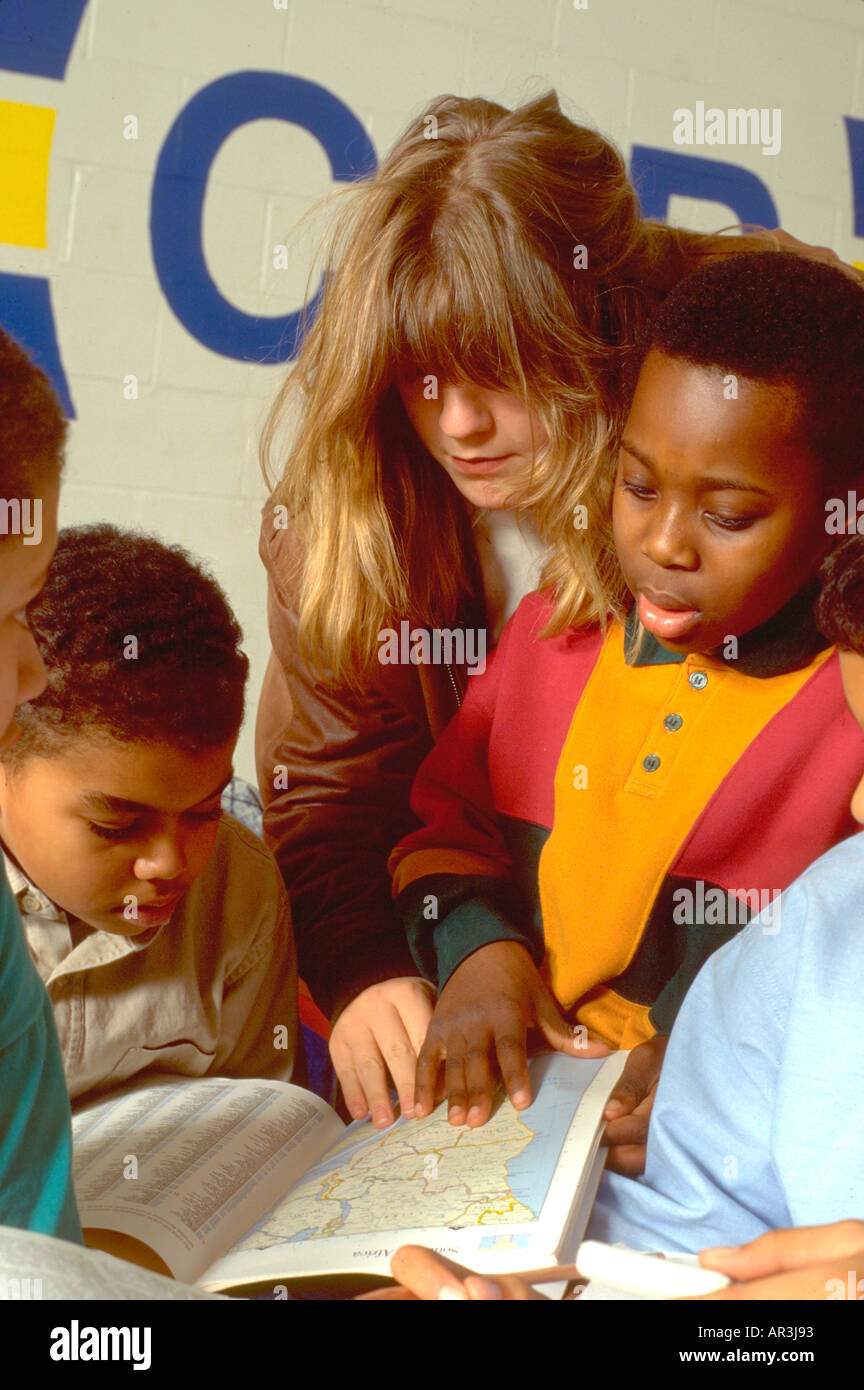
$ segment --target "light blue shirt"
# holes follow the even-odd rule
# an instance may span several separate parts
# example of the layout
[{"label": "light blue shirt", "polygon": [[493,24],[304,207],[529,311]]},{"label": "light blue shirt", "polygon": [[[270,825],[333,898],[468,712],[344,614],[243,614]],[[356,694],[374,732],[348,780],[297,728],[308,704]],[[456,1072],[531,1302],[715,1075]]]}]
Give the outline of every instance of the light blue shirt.
[{"label": "light blue shirt", "polygon": [[708,1246],[741,1244],[773,1228],[825,1223],[864,1216],[864,837],[859,833],[827,852],[781,896],[779,918],[758,917],[706,962],[687,995],[673,1029],[650,1122],[645,1174],[638,1181],[605,1174],[587,1235],[644,1249],[695,1252]]},{"label": "light blue shirt", "polygon": [[82,1241],[71,1176],[72,1141],[69,1101],[50,1001],[29,955],[18,910],[7,881],[4,861],[0,854],[0,1224]]}]

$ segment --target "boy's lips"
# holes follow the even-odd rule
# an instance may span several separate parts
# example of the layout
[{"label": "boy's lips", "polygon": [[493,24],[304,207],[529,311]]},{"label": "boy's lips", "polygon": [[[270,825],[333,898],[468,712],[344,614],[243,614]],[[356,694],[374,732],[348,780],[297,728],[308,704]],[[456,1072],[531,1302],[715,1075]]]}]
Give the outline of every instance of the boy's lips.
[{"label": "boy's lips", "polygon": [[[171,898],[143,903],[136,903],[136,917],[130,920],[139,920],[150,923],[167,922],[171,917],[183,894],[175,894]],[[125,912],[125,906],[114,910],[122,916]]]},{"label": "boy's lips", "polygon": [[679,640],[696,626],[701,615],[699,610],[686,607],[670,596],[662,595],[666,602],[662,604],[651,597],[644,591],[638,591],[638,614],[640,622],[647,630],[660,639],[675,641]]}]

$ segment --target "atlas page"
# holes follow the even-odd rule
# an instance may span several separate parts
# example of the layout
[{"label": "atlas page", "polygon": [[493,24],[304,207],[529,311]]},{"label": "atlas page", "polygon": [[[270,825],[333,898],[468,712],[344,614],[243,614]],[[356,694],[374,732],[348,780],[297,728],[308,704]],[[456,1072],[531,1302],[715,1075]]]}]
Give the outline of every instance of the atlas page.
[{"label": "atlas page", "polygon": [[75,1185],[81,1219],[89,1243],[144,1264],[141,1254],[108,1235],[113,1232],[142,1243],[159,1257],[152,1268],[166,1267],[175,1278],[192,1283],[286,1192],[346,1129],[327,1103],[309,1091],[281,1082],[201,1078],[188,1081],[162,1081],[128,1091],[82,1108],[73,1118]]},{"label": "atlas page", "polygon": [[[448,1124],[446,1102],[424,1120],[400,1119],[383,1134],[367,1121],[356,1122],[266,1217],[249,1231],[226,1257],[214,1263],[199,1282],[211,1290],[311,1275],[364,1273],[389,1275],[389,1259],[400,1244],[422,1243],[484,1272],[506,1272],[557,1260],[566,1234],[575,1249],[594,1194],[584,1189],[599,1179],[598,1151],[605,1103],[626,1061],[626,1051],[598,1060],[576,1059],[553,1053],[535,1059],[530,1065],[535,1101],[519,1113],[503,1098],[486,1126],[474,1129]],[[578,1231],[571,1216],[577,1205],[584,1216]]]}]

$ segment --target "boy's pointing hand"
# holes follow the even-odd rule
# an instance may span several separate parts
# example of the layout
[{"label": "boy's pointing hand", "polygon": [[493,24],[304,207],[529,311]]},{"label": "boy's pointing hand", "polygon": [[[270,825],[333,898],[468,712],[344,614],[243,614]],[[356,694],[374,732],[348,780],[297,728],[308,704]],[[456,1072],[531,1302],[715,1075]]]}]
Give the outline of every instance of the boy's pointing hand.
[{"label": "boy's pointing hand", "polygon": [[444,1092],[449,1098],[448,1117],[451,1123],[480,1126],[488,1120],[500,1074],[512,1104],[520,1110],[530,1105],[532,1097],[527,1062],[527,1035],[530,1028],[538,1029],[552,1049],[585,1057],[605,1055],[609,1050],[603,1043],[578,1040],[538,972],[527,949],[513,941],[497,941],[476,950],[453,973],[440,995],[417,1065],[414,1115],[425,1116],[435,1107],[440,1068],[444,1066]]}]

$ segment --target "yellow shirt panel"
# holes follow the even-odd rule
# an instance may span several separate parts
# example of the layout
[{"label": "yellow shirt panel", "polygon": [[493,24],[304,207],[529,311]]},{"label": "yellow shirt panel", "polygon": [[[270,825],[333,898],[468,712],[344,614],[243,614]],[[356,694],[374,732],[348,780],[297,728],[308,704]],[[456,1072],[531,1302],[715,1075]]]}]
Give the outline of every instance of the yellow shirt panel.
[{"label": "yellow shirt panel", "polygon": [[[731,665],[693,654],[682,662],[626,668],[623,624],[611,625],[595,667],[573,716],[556,772],[554,823],[540,860],[539,882],[546,948],[546,973],[555,995],[566,1009],[572,1009],[588,992],[619,975],[633,959],[656,896],[680,848],[711,797],[764,726],[803,686],[833,651],[829,648],[801,670],[765,679],[744,675]],[[576,1015],[616,1046],[629,1027],[615,996],[608,990],[605,1011],[595,1002]],[[622,1001],[627,1015],[647,1012],[643,1007]],[[637,1030],[651,1029],[645,1018]]]}]

